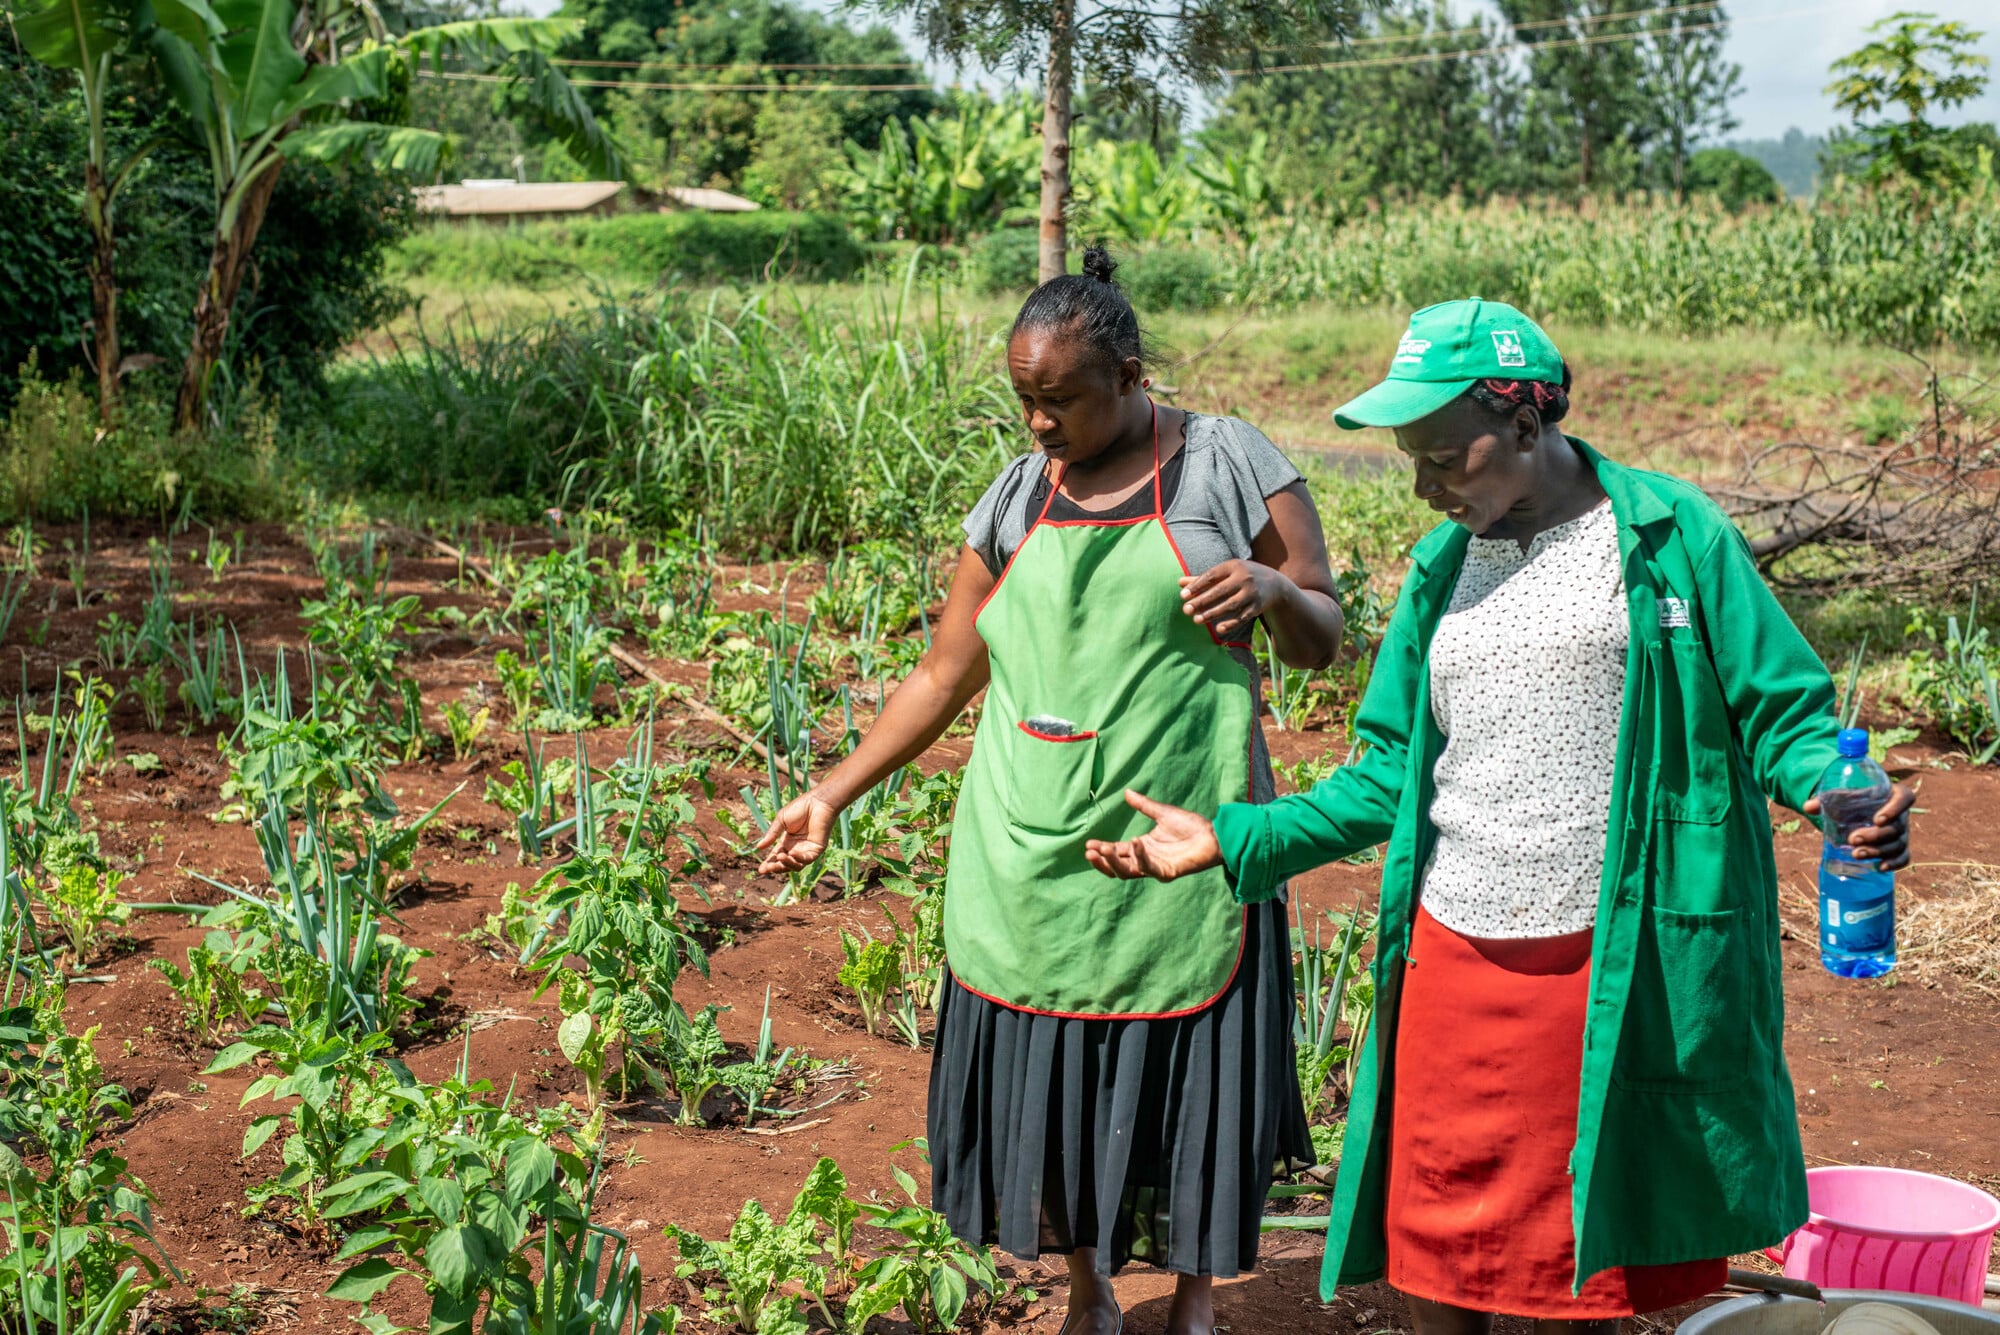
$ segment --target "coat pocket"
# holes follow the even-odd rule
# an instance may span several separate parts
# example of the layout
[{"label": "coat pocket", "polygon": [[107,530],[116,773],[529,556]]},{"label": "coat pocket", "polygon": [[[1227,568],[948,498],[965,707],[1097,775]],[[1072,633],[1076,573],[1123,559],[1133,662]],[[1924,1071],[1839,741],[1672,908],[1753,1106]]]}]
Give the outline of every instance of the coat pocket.
[{"label": "coat pocket", "polygon": [[1080,833],[1090,825],[1097,788],[1098,740],[1095,730],[1060,737],[1035,731],[1025,723],[1018,723],[1019,734],[1012,745],[1005,787],[1007,821],[1016,828],[1037,833],[1063,835]]},{"label": "coat pocket", "polygon": [[1746,916],[1736,911],[1692,913],[1651,906],[1641,918],[1631,989],[1613,1074],[1614,1082],[1628,1090],[1663,1093],[1713,1093],[1739,1084],[1748,1077],[1750,968],[1744,936]]}]

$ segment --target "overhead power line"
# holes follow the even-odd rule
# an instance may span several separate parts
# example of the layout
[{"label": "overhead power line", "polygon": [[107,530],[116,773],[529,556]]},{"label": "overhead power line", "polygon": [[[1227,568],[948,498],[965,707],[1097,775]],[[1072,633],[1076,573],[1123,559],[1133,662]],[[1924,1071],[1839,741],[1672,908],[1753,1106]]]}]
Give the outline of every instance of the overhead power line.
[{"label": "overhead power line", "polygon": [[[743,84],[712,82],[661,82],[630,80],[570,79],[572,85],[605,89],[753,93],[843,93],[901,91],[928,91],[934,87],[928,83],[871,84],[841,83],[803,84]],[[465,81],[512,82],[515,76],[472,72],[424,70],[420,71],[422,77]]]},{"label": "overhead power line", "polygon": [[[667,60],[637,61],[576,58],[550,58],[552,64],[585,67],[620,68],[669,68],[679,70],[726,71],[736,69],[798,71],[814,70],[837,71],[894,70],[923,69],[923,65],[912,62],[880,63],[774,63],[747,61],[709,64],[678,64]],[[1722,0],[1706,0],[1707,3],[1720,3]]]},{"label": "overhead power line", "polygon": [[[1536,51],[1589,47],[1636,41],[1662,35],[1678,35],[1724,29],[1732,25],[1729,19],[1714,22],[1679,26],[1669,34],[1640,31],[1518,43],[1512,42],[1472,49],[1414,53],[1344,60],[1232,69],[1221,72],[1232,77],[1250,77],[1281,73],[1327,71],[1356,68],[1401,66],[1512,53],[1524,46]],[[1787,13],[1757,16],[1755,21],[1770,21],[1823,13],[1827,5]]]},{"label": "overhead power line", "polygon": [[1572,23],[1591,25],[1664,16],[1687,12],[1720,9],[1725,0],[1694,0],[1691,2],[1651,9],[1631,10],[1612,13],[1526,21],[1512,24],[1503,23],[1397,34],[1381,34],[1338,41],[1317,42],[1310,45],[1335,48],[1443,39],[1457,36],[1483,34],[1502,27],[1516,32],[1566,26]]}]

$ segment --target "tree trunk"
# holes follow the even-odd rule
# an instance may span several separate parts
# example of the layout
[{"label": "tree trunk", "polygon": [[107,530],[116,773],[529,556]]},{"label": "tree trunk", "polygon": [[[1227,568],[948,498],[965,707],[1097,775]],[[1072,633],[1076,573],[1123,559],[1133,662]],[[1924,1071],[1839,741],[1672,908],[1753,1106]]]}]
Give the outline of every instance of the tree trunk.
[{"label": "tree trunk", "polygon": [[104,426],[112,425],[118,390],[118,376],[122,353],[117,325],[117,293],[114,264],[115,248],[110,190],[98,163],[88,162],[85,169],[85,214],[93,242],[88,265],[92,303],[92,328],[98,383],[100,419]]},{"label": "tree trunk", "polygon": [[1067,211],[1071,196],[1070,141],[1073,63],[1073,32],[1074,0],[1053,0],[1046,81],[1041,178],[1038,282],[1047,282],[1067,272]]},{"label": "tree trunk", "polygon": [[1589,118],[1585,117],[1582,123],[1582,133],[1580,141],[1580,188],[1582,193],[1589,194],[1593,179],[1593,152],[1592,127]]},{"label": "tree trunk", "polygon": [[282,162],[267,167],[246,191],[240,203],[234,226],[227,235],[218,233],[214,239],[208,269],[197,297],[194,315],[194,328],[176,397],[173,426],[178,433],[198,429],[205,413],[209,376],[223,349],[231,311],[238,293],[249,256],[269,204]]}]

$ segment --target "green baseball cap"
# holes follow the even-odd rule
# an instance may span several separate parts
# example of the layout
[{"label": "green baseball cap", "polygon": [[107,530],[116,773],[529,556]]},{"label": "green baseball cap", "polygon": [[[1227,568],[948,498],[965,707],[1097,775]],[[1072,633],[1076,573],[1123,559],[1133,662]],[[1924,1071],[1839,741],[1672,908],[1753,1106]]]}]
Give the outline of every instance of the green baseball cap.
[{"label": "green baseball cap", "polygon": [[1414,313],[1393,357],[1387,378],[1335,410],[1334,421],[1343,429],[1405,426],[1445,406],[1480,379],[1533,380],[1560,383],[1564,366],[1555,345],[1535,322],[1510,305],[1471,298],[1432,305]]}]

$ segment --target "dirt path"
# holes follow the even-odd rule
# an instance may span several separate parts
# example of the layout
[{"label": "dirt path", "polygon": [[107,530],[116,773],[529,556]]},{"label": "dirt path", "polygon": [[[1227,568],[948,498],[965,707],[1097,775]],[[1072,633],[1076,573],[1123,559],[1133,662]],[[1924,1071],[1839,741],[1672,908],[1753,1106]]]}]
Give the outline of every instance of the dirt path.
[{"label": "dirt path", "polygon": [[[614,1118],[602,1219],[635,1237],[651,1300],[691,1303],[659,1226],[670,1221],[715,1236],[750,1195],[781,1209],[818,1155],[834,1155],[859,1191],[892,1192],[891,1158],[922,1175],[914,1153],[893,1148],[922,1132],[929,1054],[864,1032],[857,1010],[835,982],[840,926],[878,921],[889,894],[771,909],[772,884],[750,878],[709,807],[698,822],[713,857],[705,905],[690,903],[716,940],[711,978],[688,977],[682,999],[728,1005],[723,1031],[734,1043],[753,1038],[768,987],[776,1042],[852,1065],[813,1089],[825,1106],[765,1133],[674,1126],[670,1108],[636,1101]],[[1906,972],[1879,983],[1836,980],[1817,966],[1810,908],[1816,837],[1777,812],[1787,934],[1788,1048],[1812,1161],[1904,1164],[2000,1187],[2000,998],[1967,982]],[[132,1092],[136,1114],[119,1136],[134,1170],[157,1193],[161,1239],[191,1282],[214,1292],[252,1286],[271,1327],[348,1328],[352,1308],[319,1296],[337,1269],[324,1242],[244,1212],[244,1190],[275,1171],[275,1142],[246,1165],[237,1156],[252,1111],[237,1108],[249,1070],[202,1078],[210,1054],[187,1044],[176,998],[145,960],[180,957],[201,932],[180,915],[139,915],[122,950],[93,966],[116,981],[71,989],[71,1022],[98,1026],[97,1049],[110,1074]],[[497,908],[504,888],[539,874],[517,862],[505,813],[481,799],[483,783],[521,744],[491,736],[469,760],[394,767],[386,781],[405,811],[420,810],[460,788],[423,840],[399,910],[404,941],[432,953],[416,969],[429,1030],[401,1054],[421,1078],[440,1079],[459,1061],[467,1022],[471,1072],[534,1103],[579,1097],[580,1083],[554,1046],[555,1006],[504,960],[467,935]],[[211,734],[150,733],[134,704],[122,698],[113,712],[118,760],[87,784],[82,803],[120,864],[133,870],[125,899],[214,902],[218,894],[191,873],[249,885],[263,882],[262,862],[245,826],[215,821],[225,772]],[[191,538],[174,544],[182,608],[229,617],[253,666],[300,642],[299,600],[319,590],[308,554],[277,529],[248,532],[244,559],[213,584],[190,559]],[[1321,1240],[1308,1232],[1268,1236],[1262,1274],[1221,1286],[1222,1328],[1237,1331],[1357,1332],[1408,1328],[1401,1305],[1380,1285],[1347,1292],[1329,1308],[1315,1296]],[[19,621],[40,638],[0,650],[0,670],[45,696],[61,663],[91,656],[96,623],[113,610],[134,620],[148,583],[143,538],[98,534],[89,605],[79,610],[66,582],[38,581]],[[2000,865],[2000,772],[1936,768],[1938,750],[1917,744],[1895,758],[1923,778],[1919,865],[1902,882],[1911,900],[1947,894],[1964,879],[1963,863]],[[490,677],[497,640],[441,632],[423,637],[412,664],[431,710]],[[986,1328],[1056,1332],[1062,1316],[1058,1265],[1009,1263],[1010,1276],[1045,1295],[1001,1311]],[[476,589],[451,589],[452,561],[399,554],[393,591],[470,609],[483,601]],[[1376,868],[1339,865],[1295,882],[1310,912],[1372,899]],[[1119,1281],[1134,1335],[1161,1330],[1170,1281],[1137,1268]],[[713,725],[671,716],[659,725],[663,752],[723,742]],[[1278,760],[1298,760],[1327,749],[1327,734],[1273,733]],[[422,1325],[414,1285],[403,1283],[379,1306],[402,1325]],[[603,760],[623,749],[624,733],[608,729],[591,740]],[[664,664],[676,680],[700,680],[698,668]],[[720,795],[756,776],[719,774]],[[962,740],[929,759],[962,762]],[[149,753],[158,761],[141,774],[129,760]]]}]

